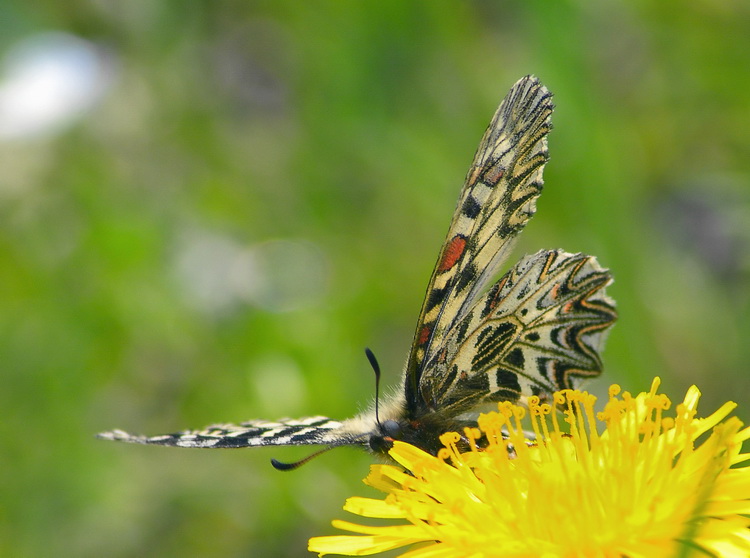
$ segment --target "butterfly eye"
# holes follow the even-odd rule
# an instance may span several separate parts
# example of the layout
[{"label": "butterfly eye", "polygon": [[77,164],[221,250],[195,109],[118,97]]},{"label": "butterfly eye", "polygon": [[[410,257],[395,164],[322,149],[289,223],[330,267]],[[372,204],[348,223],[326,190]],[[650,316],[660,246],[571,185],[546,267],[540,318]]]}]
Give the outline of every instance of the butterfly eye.
[{"label": "butterfly eye", "polygon": [[382,430],[384,435],[392,438],[396,439],[400,438],[401,432],[401,425],[397,421],[393,420],[385,420],[381,425]]},{"label": "butterfly eye", "polygon": [[379,432],[370,436],[369,443],[370,449],[376,453],[386,453],[392,448],[394,439],[398,439],[401,437],[402,429],[400,424],[395,420],[390,419],[379,423]]}]

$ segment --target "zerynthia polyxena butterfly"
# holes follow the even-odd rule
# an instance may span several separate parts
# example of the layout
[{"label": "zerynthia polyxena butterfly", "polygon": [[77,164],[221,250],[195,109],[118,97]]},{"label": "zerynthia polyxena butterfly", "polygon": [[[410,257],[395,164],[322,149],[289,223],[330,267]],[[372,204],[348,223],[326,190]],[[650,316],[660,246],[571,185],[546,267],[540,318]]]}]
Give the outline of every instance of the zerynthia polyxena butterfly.
[{"label": "zerynthia polyxena butterfly", "polygon": [[[236,424],[216,424],[203,429],[151,437],[132,435],[119,430],[99,434],[101,438],[144,444],[199,448],[233,448],[292,445],[361,446],[376,453],[385,453],[393,440],[403,440],[434,454],[442,447],[437,437],[447,431],[463,432],[465,426],[475,426],[478,413],[502,401],[521,402],[533,394],[547,399],[553,391],[576,387],[582,379],[599,375],[603,369],[599,351],[615,318],[614,301],[604,293],[613,278],[592,256],[547,249],[525,257],[493,283],[514,242],[533,214],[543,184],[542,173],[548,159],[547,138],[553,106],[550,93],[534,76],[528,76],[516,82],[498,108],[478,147],[428,286],[400,387],[396,395],[357,417],[340,422],[321,416],[272,422],[255,420]],[[294,468],[288,465],[273,461],[277,468]],[[379,375],[374,358],[368,350],[368,357]]]}]

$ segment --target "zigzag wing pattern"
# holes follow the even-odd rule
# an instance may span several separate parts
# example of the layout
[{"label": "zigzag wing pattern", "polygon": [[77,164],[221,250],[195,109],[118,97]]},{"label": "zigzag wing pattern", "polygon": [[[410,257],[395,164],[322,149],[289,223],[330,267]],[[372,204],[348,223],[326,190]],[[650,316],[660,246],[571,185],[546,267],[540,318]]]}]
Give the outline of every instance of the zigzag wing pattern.
[{"label": "zigzag wing pattern", "polygon": [[497,274],[498,269],[507,257],[515,238],[535,212],[535,202],[542,189],[542,170],[548,158],[546,136],[551,127],[550,118],[553,107],[550,93],[534,76],[527,76],[516,83],[500,105],[483,137],[467,176],[446,239],[431,277],[419,319],[406,370],[406,400],[410,413],[420,413],[420,400],[417,393],[424,362],[434,348],[442,346],[444,333],[454,324],[462,319],[477,297]]},{"label": "zigzag wing pattern", "polygon": [[577,379],[600,375],[603,367],[598,352],[603,345],[607,331],[617,318],[613,302],[605,293],[605,287],[613,282],[608,270],[601,268],[594,257],[554,250],[541,252],[525,257],[496,283],[447,334],[444,347],[427,362],[420,386],[420,393],[426,405],[441,413],[453,414],[485,402],[517,401],[524,395],[545,395],[557,390],[576,387]]},{"label": "zigzag wing pattern", "polygon": [[357,436],[349,435],[342,423],[322,416],[315,416],[299,419],[282,419],[274,422],[257,420],[234,424],[218,424],[209,426],[203,429],[149,437],[130,434],[121,430],[116,430],[97,434],[99,438],[142,444],[197,448],[234,448],[293,445],[323,445],[336,446],[357,443]]}]

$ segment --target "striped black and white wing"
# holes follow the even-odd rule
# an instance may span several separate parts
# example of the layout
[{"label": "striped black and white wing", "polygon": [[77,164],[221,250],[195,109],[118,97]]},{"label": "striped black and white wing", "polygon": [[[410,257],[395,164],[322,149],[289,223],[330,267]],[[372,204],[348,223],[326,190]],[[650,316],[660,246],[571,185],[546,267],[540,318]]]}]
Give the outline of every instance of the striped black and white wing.
[{"label": "striped black and white wing", "polygon": [[577,387],[578,380],[599,375],[603,369],[599,354],[609,329],[616,319],[613,300],[606,295],[605,289],[613,280],[608,270],[601,268],[594,257],[551,249],[526,256],[497,282],[447,333],[444,346],[426,363],[419,394],[433,411],[453,415],[485,403],[501,401],[518,401],[524,396],[535,395],[546,396],[557,390]]},{"label": "striped black and white wing", "polygon": [[496,276],[508,256],[514,240],[534,213],[536,200],[542,189],[542,172],[548,157],[546,136],[551,127],[550,118],[553,108],[549,91],[533,76],[527,76],[516,83],[501,103],[483,137],[468,173],[446,239],[429,283],[406,368],[405,391],[407,410],[412,417],[426,411],[431,402],[422,398],[419,387],[428,362],[444,346],[446,333],[464,319],[470,309]]},{"label": "striped black and white wing", "polygon": [[273,422],[260,420],[243,422],[238,424],[220,424],[212,425],[200,430],[187,431],[150,437],[132,434],[119,430],[98,434],[98,438],[142,444],[195,448],[237,448],[271,446],[312,445],[324,445],[332,447],[351,444],[366,444],[367,440],[362,437],[361,433],[355,433],[343,423],[321,416],[298,419],[283,419]]}]

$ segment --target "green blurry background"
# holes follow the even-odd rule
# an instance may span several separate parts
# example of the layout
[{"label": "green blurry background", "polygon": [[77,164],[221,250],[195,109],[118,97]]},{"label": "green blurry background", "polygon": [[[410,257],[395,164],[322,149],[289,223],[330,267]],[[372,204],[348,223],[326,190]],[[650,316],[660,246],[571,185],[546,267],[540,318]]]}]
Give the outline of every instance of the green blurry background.
[{"label": "green blurry background", "polygon": [[[644,390],[658,373],[666,393],[678,399],[692,382],[701,386],[706,414],[729,398],[745,405],[738,414],[750,419],[748,276],[750,261],[750,9],[745,1],[467,2],[290,2],[105,1],[0,3],[0,55],[12,57],[20,42],[57,30],[93,55],[91,95],[65,118],[31,133],[15,122],[11,59],[0,73],[0,413],[0,556],[304,556],[307,537],[335,533],[329,524],[348,495],[370,493],[361,484],[372,458],[351,448],[328,453],[294,473],[276,473],[268,459],[295,460],[310,450],[293,448],[219,452],[119,445],[93,439],[93,433],[115,427],[155,434],[222,421],[322,414],[343,419],[368,405],[374,384],[362,348],[369,345],[379,357],[388,384],[397,384],[427,281],[474,150],[498,102],[517,78],[534,72],[556,96],[545,195],[515,254],[560,247],[594,254],[613,271],[620,316],[605,353],[606,378],[590,387],[601,390],[615,380],[631,390]],[[23,95],[34,117],[35,96]]]}]

